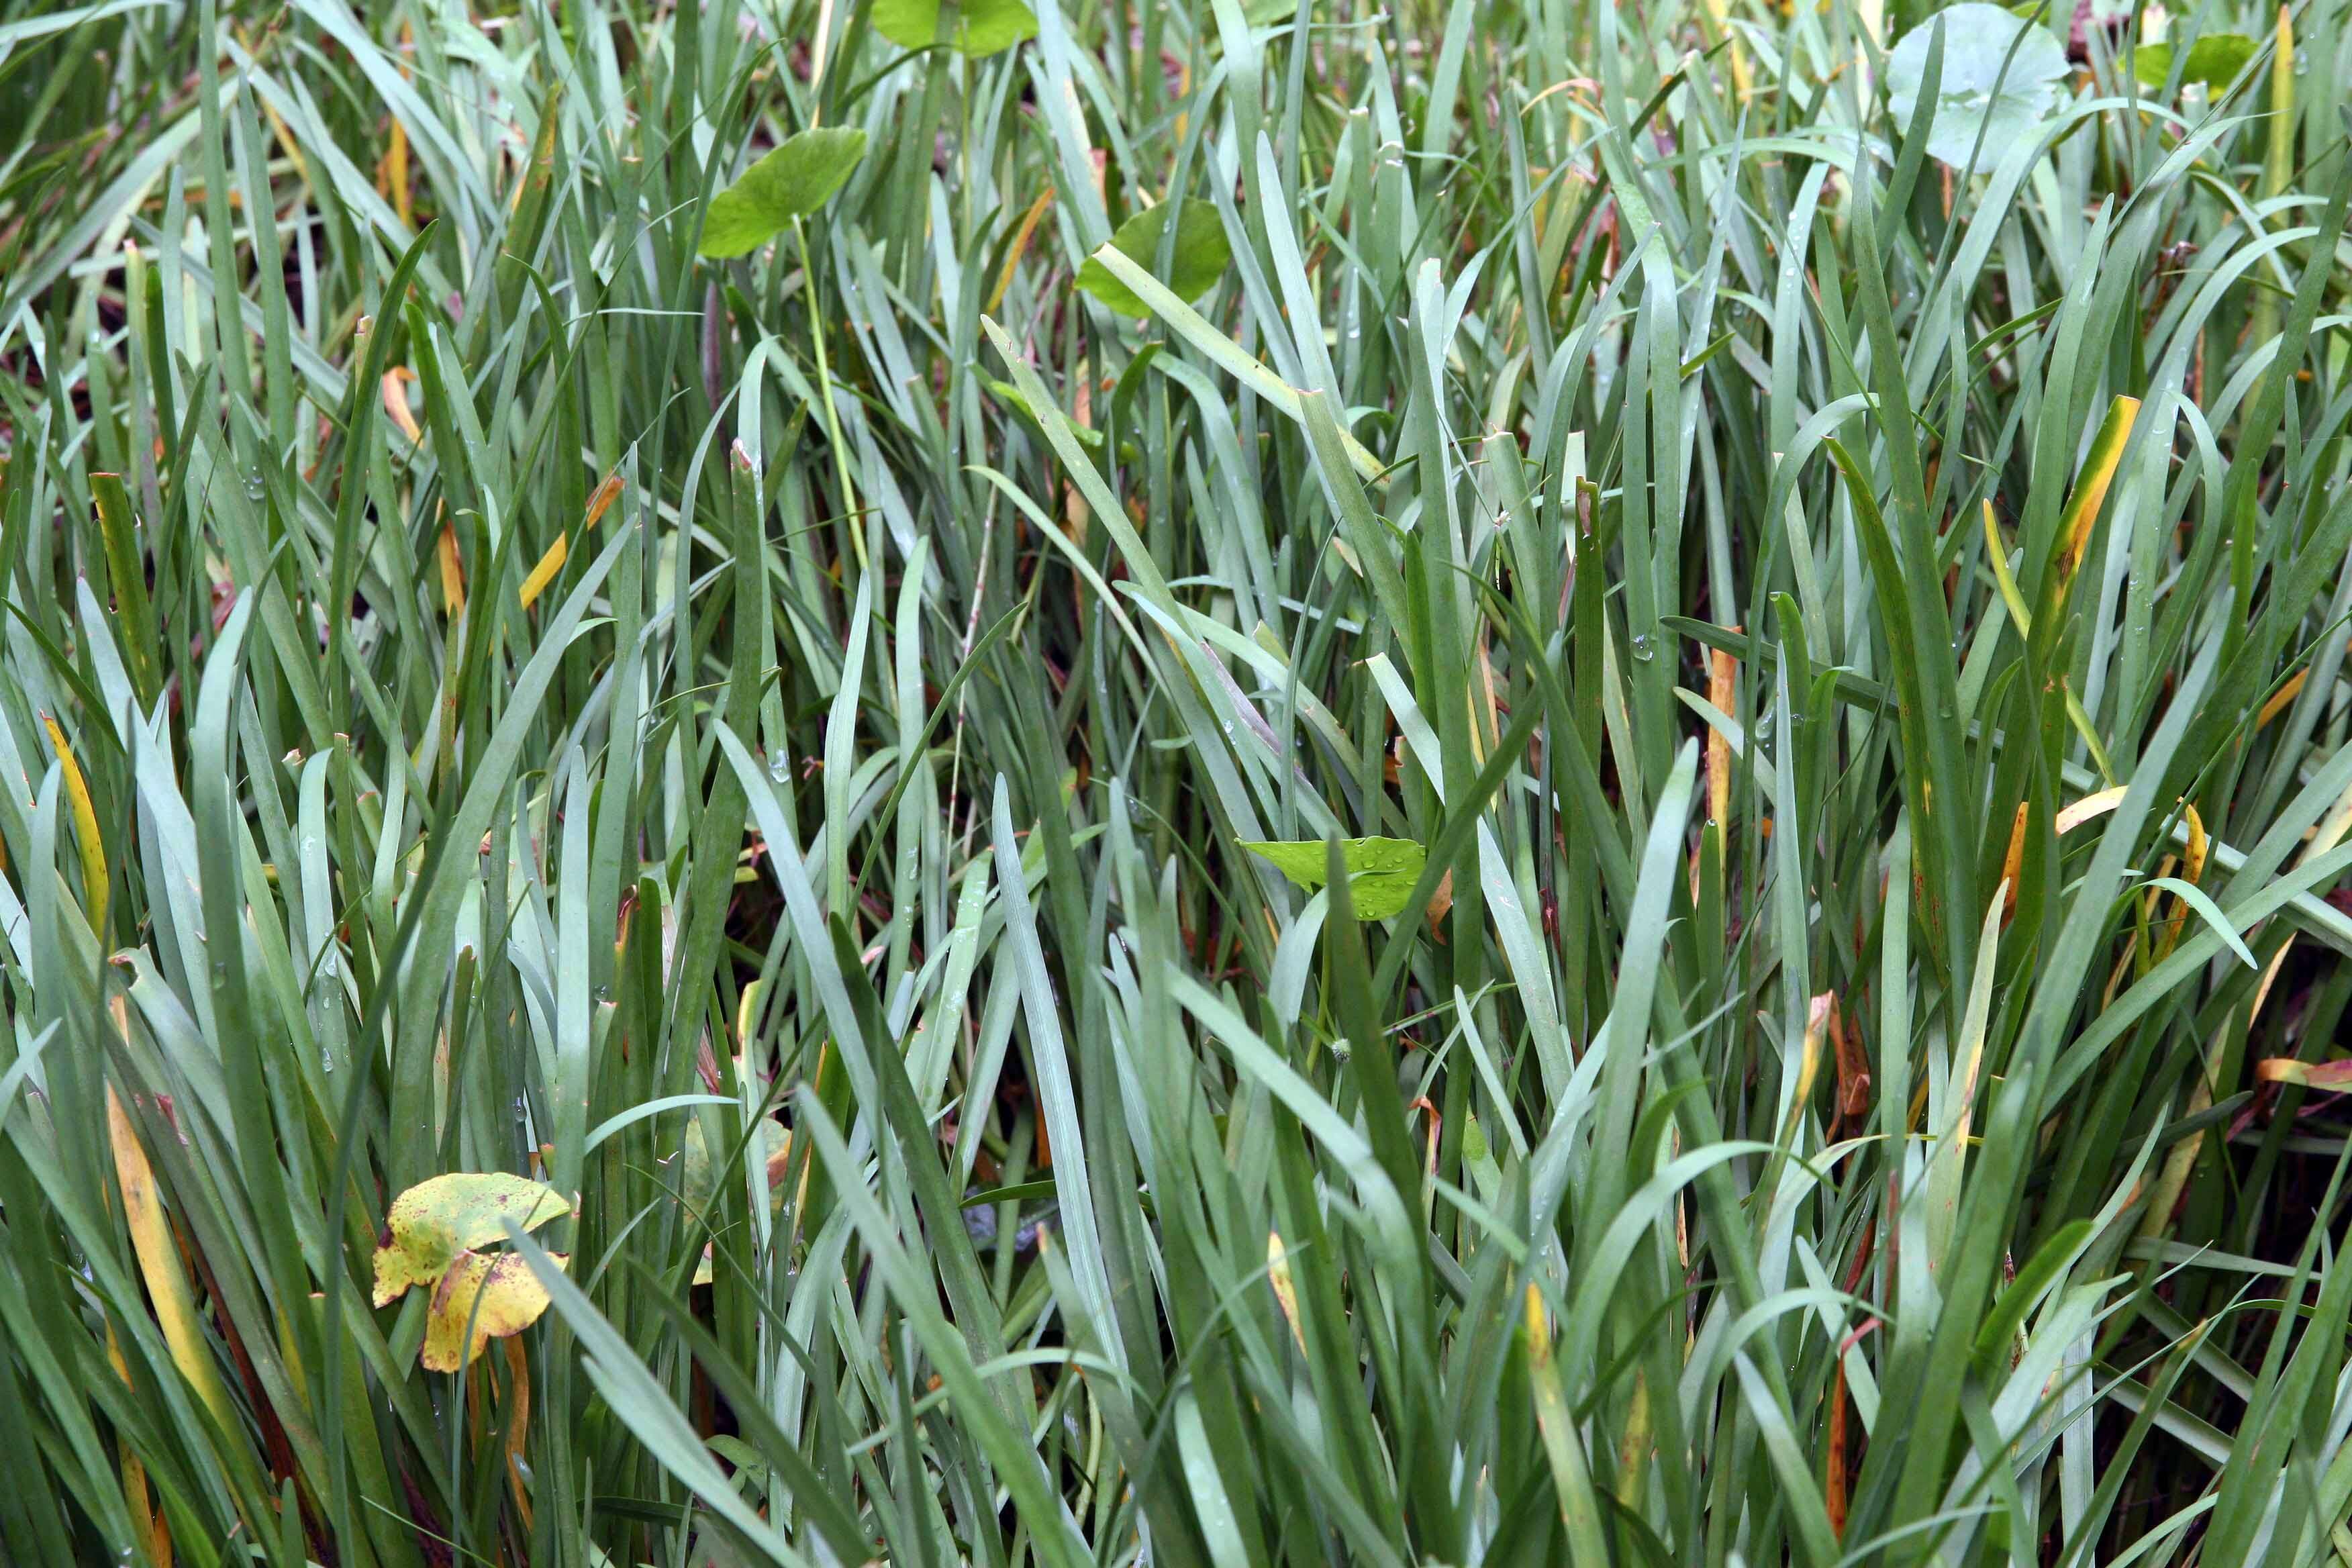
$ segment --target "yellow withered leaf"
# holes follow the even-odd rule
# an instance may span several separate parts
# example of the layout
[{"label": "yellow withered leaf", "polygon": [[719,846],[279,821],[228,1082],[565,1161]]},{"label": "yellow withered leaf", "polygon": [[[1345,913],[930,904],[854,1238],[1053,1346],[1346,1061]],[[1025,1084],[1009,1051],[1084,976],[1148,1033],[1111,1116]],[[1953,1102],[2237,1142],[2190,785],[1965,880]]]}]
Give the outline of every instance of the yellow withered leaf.
[{"label": "yellow withered leaf", "polygon": [[593,494],[586,510],[583,527],[593,531],[600,522],[607,511],[622,492],[623,481],[617,472],[605,476]]},{"label": "yellow withered leaf", "polygon": [[2126,786],[2115,786],[2084,796],[2059,812],[2054,821],[2054,832],[2062,837],[2075,827],[2112,810],[2121,804],[2127,792]]},{"label": "yellow withered leaf", "polygon": [[521,608],[528,609],[557,575],[568,558],[568,543],[565,536],[559,534],[532,569],[520,589],[520,601]]},{"label": "yellow withered leaf", "polygon": [[409,405],[405,385],[417,380],[414,374],[404,367],[396,366],[384,372],[381,384],[382,403],[386,415],[413,445],[422,445],[424,438],[423,432]]},{"label": "yellow withered leaf", "polygon": [[[173,1361],[225,1432],[237,1430],[236,1418],[224,1387],[173,1237],[148,1157],[128,1112],[110,1081],[106,1088],[109,1136],[133,1249]],[[117,1028],[124,1024],[118,1012]]]},{"label": "yellow withered leaf", "polygon": [[[511,1253],[490,1255],[462,1251],[443,1275],[433,1295],[420,1361],[428,1371],[456,1372],[471,1363],[491,1338],[509,1337],[532,1324],[551,1303],[547,1289],[520,1255]],[[549,1254],[559,1268],[567,1262],[563,1254]]]},{"label": "yellow withered leaf", "polygon": [[44,712],[40,717],[58,757],[74,825],[83,874],[88,921],[102,946],[105,942],[105,920],[109,893],[109,873],[92,800],[87,783],[61,727],[53,716]]},{"label": "yellow withered leaf", "polygon": [[474,1249],[505,1238],[508,1218],[525,1231],[565,1213],[570,1205],[553,1187],[505,1173],[457,1173],[436,1176],[407,1189],[394,1200],[387,1215],[387,1229],[374,1254],[374,1304],[380,1308],[399,1298],[412,1285],[436,1286]]},{"label": "yellow withered leaf", "polygon": [[446,613],[453,617],[464,609],[466,603],[465,581],[461,558],[453,527],[445,523],[441,529],[436,552]]},{"label": "yellow withered leaf", "polygon": [[992,313],[999,308],[1040,221],[1051,206],[1055,194],[1053,187],[1047,186],[1033,202],[1017,228],[1012,244],[1009,247],[986,308]]},{"label": "yellow withered leaf", "polygon": [[2093,529],[2113,479],[2140,406],[2139,399],[2117,395],[2096,434],[2074,491],[2061,517],[2062,551],[2059,564],[2062,581],[2070,583],[2079,566]]},{"label": "yellow withered leaf", "polygon": [[1278,1233],[1270,1230],[1267,1240],[1267,1269],[1269,1280],[1280,1309],[1302,1353],[1307,1350],[1297,1299],[1297,1293],[1285,1246]]},{"label": "yellow withered leaf", "polygon": [[[539,559],[520,589],[520,605],[527,610],[553,581],[568,560],[568,535],[560,534]],[[608,474],[590,498],[583,527],[583,532],[593,530],[623,491],[623,481],[617,473]]]},{"label": "yellow withered leaf", "polygon": [[2307,682],[2310,670],[2307,666],[2294,673],[2264,704],[2259,711],[2254,726],[2258,732],[2294,701]]},{"label": "yellow withered leaf", "polygon": [[2256,1062],[2255,1076],[2259,1081],[2295,1085],[2329,1092],[2338,1092],[2352,1089],[2352,1059],[2323,1063],[2310,1063],[2293,1058],[2273,1058]]}]

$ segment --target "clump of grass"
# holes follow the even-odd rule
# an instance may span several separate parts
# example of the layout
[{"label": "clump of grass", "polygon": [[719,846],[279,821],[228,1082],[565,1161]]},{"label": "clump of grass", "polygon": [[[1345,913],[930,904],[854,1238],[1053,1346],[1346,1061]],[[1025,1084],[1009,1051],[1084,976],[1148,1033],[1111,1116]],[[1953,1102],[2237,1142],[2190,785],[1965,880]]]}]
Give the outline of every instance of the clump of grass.
[{"label": "clump of grass", "polygon": [[2342,1266],[2352,752],[2345,3],[2212,6],[2025,33],[1990,7],[1251,3],[542,5],[0,5],[0,1558],[30,1563],[2352,1563],[2352,1272]]}]

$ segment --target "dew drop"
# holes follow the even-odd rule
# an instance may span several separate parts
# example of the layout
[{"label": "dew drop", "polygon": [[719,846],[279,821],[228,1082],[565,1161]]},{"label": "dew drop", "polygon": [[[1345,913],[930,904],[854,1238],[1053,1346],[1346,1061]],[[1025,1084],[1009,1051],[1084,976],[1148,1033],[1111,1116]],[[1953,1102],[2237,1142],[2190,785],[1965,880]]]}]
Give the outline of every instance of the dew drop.
[{"label": "dew drop", "polygon": [[1636,661],[1650,662],[1655,657],[1652,637],[1646,634],[1638,634],[1633,637],[1631,647],[1632,655]]},{"label": "dew drop", "polygon": [[780,750],[770,757],[768,773],[772,781],[781,784],[788,782],[791,771],[789,758]]}]

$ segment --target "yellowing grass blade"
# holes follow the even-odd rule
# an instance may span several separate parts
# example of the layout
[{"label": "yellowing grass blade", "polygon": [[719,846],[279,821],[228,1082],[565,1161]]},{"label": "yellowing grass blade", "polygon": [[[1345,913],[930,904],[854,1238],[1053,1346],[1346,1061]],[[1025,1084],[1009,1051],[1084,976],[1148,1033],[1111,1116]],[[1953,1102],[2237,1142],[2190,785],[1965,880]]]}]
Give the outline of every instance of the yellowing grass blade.
[{"label": "yellowing grass blade", "polygon": [[998,310],[1039,223],[1051,205],[1055,195],[1055,189],[1049,185],[1035,199],[1026,212],[1015,233],[986,306],[985,313],[992,314]]},{"label": "yellowing grass blade", "polygon": [[622,492],[623,483],[619,474],[607,474],[592,496],[585,514],[584,530],[594,530]]},{"label": "yellowing grass blade", "polygon": [[[2181,879],[2193,886],[2199,882],[2210,852],[2210,839],[2200,815],[2194,806],[2184,803],[2184,813],[2189,835],[2186,856],[2180,873]],[[2175,896],[2173,910],[2154,954],[2159,960],[2169,955],[2179,942],[2189,911],[2187,898]]]},{"label": "yellowing grass blade", "polygon": [[63,731],[54,717],[47,713],[40,715],[59,762],[77,837],[83,878],[89,923],[103,947],[106,942],[106,918],[109,892],[109,873],[95,813],[87,783]]},{"label": "yellowing grass blade", "polygon": [[1982,504],[1982,519],[1988,551],[1988,558],[1994,574],[2002,604],[2022,637],[2031,636],[2031,618],[2008,563],[2006,549],[2000,540],[1991,500],[1988,499]]},{"label": "yellowing grass blade", "polygon": [[[2207,1135],[2202,1127],[2169,1150],[2153,1198],[2138,1230],[2142,1239],[2159,1237],[2170,1220]],[[2347,790],[2317,825],[2296,859],[2302,865],[2333,849],[2352,828],[2352,790]],[[2321,1067],[2272,1058],[2257,1064],[2257,1077],[2270,1081],[2302,1082],[2314,1087],[2333,1089],[2339,1063]],[[2185,1113],[2194,1117],[2210,1107],[2215,1098],[2214,1072],[2225,1046],[2226,1029],[2209,1045],[2202,1070],[2196,1075]],[[2260,1013],[2295,942],[2295,933],[2291,930],[2266,966],[2247,1013],[2249,1029]],[[2197,820],[2192,828],[2190,849],[2192,862],[2202,859],[2202,823]],[[2352,1087],[2352,1074],[2346,1074],[2341,1087]],[[2300,1068],[2305,1077],[2290,1076]]]},{"label": "yellowing grass blade", "polygon": [[[124,1496],[136,1533],[155,1568],[171,1568],[172,1552],[168,1525],[154,1510],[144,1465],[130,1436],[118,1433],[117,1447]],[[110,1321],[106,1329],[107,1352],[110,1364],[126,1386],[136,1389]]]},{"label": "yellowing grass blade", "polygon": [[1307,1348],[1297,1306],[1295,1284],[1284,1245],[1278,1233],[1269,1231],[1267,1240],[1267,1259],[1268,1278],[1280,1309],[1302,1353],[1306,1353]]},{"label": "yellowing grass blade", "polygon": [[2253,729],[2258,731],[2293,703],[2306,684],[2310,672],[2308,666],[2296,671],[2260,710]]},{"label": "yellowing grass blade", "polygon": [[569,557],[566,536],[559,535],[532,569],[520,587],[520,601],[521,607],[528,609],[554,579]]},{"label": "yellowing grass blade", "polygon": [[1548,1315],[1538,1287],[1532,1281],[1527,1287],[1525,1329],[1528,1369],[1543,1446],[1553,1479],[1570,1549],[1569,1562],[1601,1563],[1610,1560],[1600,1518],[1600,1505],[1582,1446],[1582,1439],[1555,1365]]},{"label": "yellowing grass blade", "polygon": [[[560,535],[533,567],[520,590],[520,605],[527,610],[556,577],[568,559],[568,536]],[[584,514],[583,533],[595,528],[623,491],[623,482],[618,474],[608,474],[593,494]]]},{"label": "yellowing grass blade", "polygon": [[2127,786],[2116,785],[2084,796],[2060,811],[2054,822],[2055,834],[2062,837],[2084,823],[2110,812],[2121,804],[2127,792]]},{"label": "yellowing grass blade", "polygon": [[384,373],[381,384],[381,399],[386,415],[412,444],[421,445],[424,438],[422,430],[409,406],[405,387],[406,383],[415,380],[414,374],[403,367],[394,367]]},{"label": "yellowing grass blade", "polygon": [[2005,854],[2002,876],[2002,921],[2004,924],[2013,916],[2022,868],[2022,859],[2025,847],[2030,809],[2028,801],[2020,801],[2016,808],[2011,833]]},{"label": "yellowing grass blade", "polygon": [[[1727,823],[1731,787],[1731,760],[1726,737],[1710,725],[1706,739],[1706,763],[1709,821],[1720,826]],[[1736,702],[1736,662],[1728,653],[1717,648],[1710,655],[1708,701],[1728,720],[1733,718]],[[1738,633],[1742,628],[1735,625],[1727,629]]]},{"label": "yellowing grass blade", "polygon": [[162,1206],[148,1158],[111,1083],[106,1088],[109,1133],[130,1235],[158,1321],[173,1360],[193,1390],[227,1434],[241,1431],[218,1377],[212,1352],[205,1338]]},{"label": "yellowing grass blade", "polygon": [[2071,584],[2114,476],[2140,405],[2139,399],[2118,395],[2114,401],[2095,438],[2084,468],[2061,519],[2062,551],[2059,563],[2062,584]]},{"label": "yellowing grass blade", "polygon": [[[143,1461],[129,1433],[117,1433],[117,1449],[123,1492],[134,1529],[154,1568],[171,1568],[172,1550],[168,1524],[154,1510]],[[111,1319],[105,1328],[107,1353],[110,1366],[126,1387],[137,1390]],[[111,1004],[120,1027],[124,1017],[125,1003],[119,997]]]},{"label": "yellowing grass blade", "polygon": [[453,526],[445,523],[440,534],[436,552],[445,610],[453,618],[464,610],[466,603],[466,588],[462,563]]},{"label": "yellowing grass blade", "polygon": [[2352,1059],[2319,1064],[2309,1063],[2291,1058],[2264,1058],[2256,1064],[2255,1076],[2261,1081],[2296,1085],[2326,1091],[2352,1090]]}]

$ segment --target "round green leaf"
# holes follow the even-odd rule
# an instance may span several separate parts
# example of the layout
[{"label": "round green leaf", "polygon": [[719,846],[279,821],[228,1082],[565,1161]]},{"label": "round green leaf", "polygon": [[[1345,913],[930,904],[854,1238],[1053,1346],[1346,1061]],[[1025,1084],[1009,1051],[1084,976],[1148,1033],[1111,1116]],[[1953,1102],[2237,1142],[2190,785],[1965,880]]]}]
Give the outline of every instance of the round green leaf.
[{"label": "round green leaf", "polygon": [[945,41],[968,57],[981,57],[998,53],[1037,34],[1035,15],[1020,0],[875,0],[871,15],[872,25],[884,37],[904,48],[919,49]]},{"label": "round green leaf", "polygon": [[[1385,920],[1403,911],[1426,862],[1426,850],[1419,842],[1383,837],[1363,837],[1341,841],[1343,863],[1349,872],[1349,892],[1358,920]],[[1326,847],[1320,840],[1297,841],[1242,841],[1240,847],[1270,860],[1294,885],[1310,890],[1322,887],[1326,879]]]},{"label": "round green leaf", "polygon": [[730,185],[713,195],[707,209],[699,253],[708,258],[730,258],[747,254],[774,236],[794,219],[815,212],[841,188],[863,155],[868,137],[863,129],[817,128],[793,135],[750,167]]},{"label": "round green leaf", "polygon": [[2062,46],[2052,34],[1995,5],[1972,0],[1947,8],[1906,34],[1887,58],[1887,77],[1891,103],[1897,123],[1907,131],[1917,110],[1931,42],[1937,25],[1944,27],[1944,47],[1927,153],[1950,167],[1967,169],[1987,172],[1997,166],[2016,142],[2033,133],[2057,102],[2070,68]]},{"label": "round green leaf", "polygon": [[[1206,202],[1194,200],[1182,203],[1171,265],[1165,274],[1156,270],[1160,244],[1172,203],[1164,203],[1132,216],[1114,234],[1109,244],[1157,277],[1179,298],[1190,301],[1213,288],[1231,260],[1231,247],[1214,207]],[[1097,260],[1089,257],[1077,273],[1076,285],[1112,310],[1129,315],[1150,315],[1150,308]]]},{"label": "round green leaf", "polygon": [[1475,1114],[1466,1117],[1462,1145],[1464,1160],[1474,1165],[1480,1164],[1489,1157],[1491,1152],[1489,1144]]},{"label": "round green leaf", "polygon": [[444,1174],[412,1186],[394,1199],[387,1216],[387,1230],[374,1255],[374,1305],[381,1307],[400,1297],[412,1285],[436,1285],[468,1250],[505,1238],[508,1219],[527,1231],[568,1211],[569,1204],[554,1188],[514,1174],[491,1173]]},{"label": "round green leaf", "polygon": [[[2200,37],[2188,51],[2181,76],[2182,84],[2197,83],[2213,91],[2227,87],[2240,74],[2255,53],[2255,41],[2242,34],[2213,33]],[[2141,46],[2134,54],[2135,73],[2141,84],[2160,89],[2169,78],[2177,51],[2169,42]]]},{"label": "round green leaf", "polygon": [[[709,1216],[717,1192],[718,1163],[713,1160],[698,1119],[689,1119],[684,1134],[681,1192],[688,1214],[698,1221]],[[792,1142],[789,1131],[773,1121],[763,1118],[753,1136],[768,1168],[771,1209],[780,1209]],[[739,1177],[743,1167],[736,1166]]]}]

